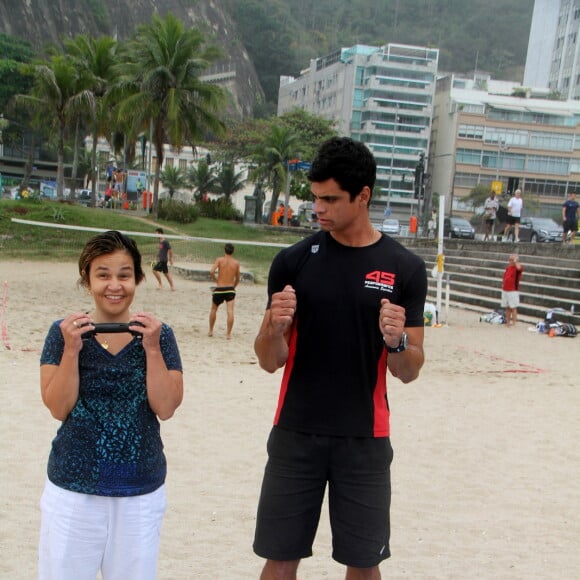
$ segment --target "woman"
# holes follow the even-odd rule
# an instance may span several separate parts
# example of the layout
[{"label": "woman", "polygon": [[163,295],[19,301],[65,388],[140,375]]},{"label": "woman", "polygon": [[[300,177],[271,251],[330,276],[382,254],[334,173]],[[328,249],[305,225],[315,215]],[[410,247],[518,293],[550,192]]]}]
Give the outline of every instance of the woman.
[{"label": "woman", "polygon": [[[165,490],[166,464],[158,419],[169,420],[183,399],[183,381],[181,360],[172,329],[148,313],[130,311],[137,286],[145,277],[141,264],[141,256],[134,241],[119,232],[109,231],[89,239],[79,258],[80,285],[87,288],[95,303],[91,312],[75,312],[51,325],[42,353],[40,374],[42,398],[52,415],[62,423],[53,442],[48,464],[48,477],[41,501],[42,514],[39,557],[39,578],[43,580],[94,580],[100,570],[104,580],[153,580],[156,576],[160,529],[166,505]],[[101,323],[128,323],[129,332],[95,333]]]}]

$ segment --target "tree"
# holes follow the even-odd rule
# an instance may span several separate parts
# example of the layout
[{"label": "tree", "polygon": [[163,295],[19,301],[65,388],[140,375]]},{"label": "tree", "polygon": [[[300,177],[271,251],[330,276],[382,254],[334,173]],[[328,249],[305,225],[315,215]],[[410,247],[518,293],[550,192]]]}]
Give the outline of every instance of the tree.
[{"label": "tree", "polygon": [[272,188],[272,194],[268,216],[268,223],[271,223],[272,215],[276,208],[282,187],[288,183],[289,176],[288,165],[289,160],[299,157],[301,152],[299,135],[287,127],[272,124],[269,131],[262,142],[258,144],[253,153],[252,159],[256,166],[252,173],[252,179],[256,181],[261,179]]},{"label": "tree", "polygon": [[[65,50],[76,65],[91,106],[85,110],[91,127],[92,139],[92,166],[94,171],[98,171],[97,166],[97,145],[99,136],[110,135],[111,119],[110,109],[107,105],[106,98],[109,87],[115,83],[116,54],[117,44],[113,37],[103,36],[96,39],[83,35],[79,35],[73,39],[68,39],[64,41]],[[97,199],[96,180],[91,181],[91,206],[95,208]]]},{"label": "tree", "polygon": [[203,199],[207,193],[212,192],[216,183],[216,177],[211,166],[208,164],[206,159],[202,159],[196,166],[192,165],[188,172],[187,179],[189,183],[194,191],[194,197],[195,201],[199,201]]},{"label": "tree", "polygon": [[236,172],[235,167],[233,162],[229,162],[222,164],[221,169],[215,179],[215,192],[224,195],[228,201],[234,193],[243,189],[246,180],[243,176],[243,172]]},{"label": "tree", "polygon": [[56,132],[57,154],[57,198],[62,199],[64,195],[64,162],[65,140],[68,121],[74,117],[74,112],[87,105],[89,100],[89,95],[80,89],[78,70],[70,58],[62,55],[53,55],[46,61],[31,65],[27,68],[34,74],[34,84],[30,95],[17,95],[17,100],[22,104],[30,106],[34,112],[35,122],[38,126],[52,127]]},{"label": "tree", "polygon": [[170,167],[166,167],[160,174],[160,179],[163,186],[168,190],[170,198],[173,199],[175,192],[187,187],[188,183],[187,177],[184,174],[180,168],[172,166]]},{"label": "tree", "polygon": [[119,65],[120,78],[117,86],[122,96],[118,109],[119,118],[130,119],[134,138],[142,131],[148,131],[152,121],[152,141],[155,148],[157,159],[154,181],[153,214],[157,215],[160,170],[164,159],[164,144],[168,142],[179,150],[186,142],[193,146],[210,132],[223,133],[225,126],[216,114],[225,101],[225,92],[219,87],[199,79],[210,63],[220,57],[220,51],[215,47],[206,45],[204,35],[197,29],[184,29],[184,24],[171,13],[163,19],[155,14],[151,23],[139,26],[133,39],[128,42]]}]

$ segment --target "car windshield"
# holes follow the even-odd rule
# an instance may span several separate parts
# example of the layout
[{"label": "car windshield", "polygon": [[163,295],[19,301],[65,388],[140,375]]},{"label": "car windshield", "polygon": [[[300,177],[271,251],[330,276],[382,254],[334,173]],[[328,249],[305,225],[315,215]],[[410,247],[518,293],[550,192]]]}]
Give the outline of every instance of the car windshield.
[{"label": "car windshield", "polygon": [[451,221],[452,226],[469,227],[470,227],[470,223],[466,220],[461,218],[453,218]]},{"label": "car windshield", "polygon": [[544,218],[535,218],[532,220],[532,224],[536,227],[549,228],[558,228],[558,224],[555,223],[552,219]]}]

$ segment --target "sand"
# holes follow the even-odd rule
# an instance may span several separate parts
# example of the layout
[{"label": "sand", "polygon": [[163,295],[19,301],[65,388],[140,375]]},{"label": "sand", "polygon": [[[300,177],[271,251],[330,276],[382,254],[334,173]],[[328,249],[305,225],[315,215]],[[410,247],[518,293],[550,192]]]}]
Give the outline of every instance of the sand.
[{"label": "sand", "polygon": [[[384,579],[571,579],[580,577],[580,376],[578,372],[579,338],[550,337],[532,332],[525,322],[511,329],[479,322],[478,314],[452,309],[447,326],[426,329],[425,347],[427,360],[420,378],[407,386],[390,377],[389,396],[392,413],[392,443],[394,448],[391,559],[380,565]],[[214,337],[206,336],[211,284],[176,278],[176,291],[156,291],[152,275],[138,290],[135,308],[153,311],[176,330],[184,365],[186,398],[174,417],[161,425],[168,459],[168,511],[163,525],[159,579],[239,580],[257,578],[263,562],[251,550],[258,493],[265,459],[265,444],[274,413],[281,372],[270,375],[259,368],[252,346],[265,306],[265,286],[245,284],[239,288],[233,340],[225,339],[225,310],[220,309]],[[40,498],[50,443],[59,425],[40,401],[38,373],[39,357],[46,331],[53,320],[91,304],[87,293],[76,288],[77,273],[73,264],[0,262],[3,297],[1,306],[0,383],[3,396],[0,447],[2,497],[0,511],[0,579],[35,579]],[[304,580],[344,578],[343,567],[331,561],[329,524],[325,512],[321,520],[313,557],[302,562],[298,575]]]}]

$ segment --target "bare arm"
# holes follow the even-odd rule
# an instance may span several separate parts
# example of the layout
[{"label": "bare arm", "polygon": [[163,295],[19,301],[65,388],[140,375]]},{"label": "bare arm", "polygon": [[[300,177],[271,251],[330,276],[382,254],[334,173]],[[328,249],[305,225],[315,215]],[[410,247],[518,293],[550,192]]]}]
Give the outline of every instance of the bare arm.
[{"label": "bare arm", "polygon": [[391,303],[386,299],[382,299],[379,317],[379,325],[385,344],[393,348],[397,347],[400,343],[403,331],[407,333],[408,341],[406,350],[400,353],[389,353],[387,359],[387,365],[392,374],[404,383],[410,382],[416,379],[424,363],[424,352],[423,348],[424,334],[424,327],[405,327],[405,308]]},{"label": "bare arm", "polygon": [[254,349],[257,355],[261,368],[271,373],[282,367],[286,363],[289,351],[288,346],[290,331],[293,322],[296,309],[296,296],[293,288],[287,285],[282,292],[273,294],[270,308],[265,313],[260,330],[254,342]]},{"label": "bare arm", "polygon": [[78,357],[83,345],[81,335],[88,329],[75,326],[74,322],[78,320],[88,321],[88,317],[83,313],[78,312],[70,315],[61,322],[60,327],[64,340],[64,351],[59,365],[43,364],[40,368],[40,376],[41,394],[43,402],[50,411],[53,417],[61,421],[65,420],[73,408],[78,398],[79,388],[79,380]]},{"label": "bare arm", "polygon": [[160,348],[160,342],[161,322],[148,313],[138,313],[132,317],[132,321],[140,322],[144,327],[133,327],[142,334],[142,342],[146,357],[146,366],[147,370],[146,379],[147,398],[151,408],[161,420],[166,420],[172,417],[175,411],[181,403],[183,398],[183,377],[182,372],[175,370],[168,370]]},{"label": "bare arm", "polygon": [[168,251],[168,258],[169,264],[173,265],[173,252],[172,248],[169,248]]},{"label": "bare arm", "polygon": [[233,285],[235,289],[240,282],[241,278],[240,265],[237,261],[234,276],[234,281]]},{"label": "bare arm", "polygon": [[210,277],[213,281],[217,283],[217,271],[219,267],[220,258],[219,258],[217,259],[216,259],[210,270]]}]

